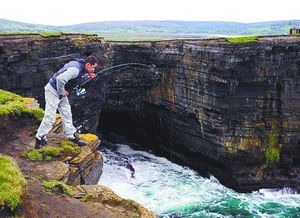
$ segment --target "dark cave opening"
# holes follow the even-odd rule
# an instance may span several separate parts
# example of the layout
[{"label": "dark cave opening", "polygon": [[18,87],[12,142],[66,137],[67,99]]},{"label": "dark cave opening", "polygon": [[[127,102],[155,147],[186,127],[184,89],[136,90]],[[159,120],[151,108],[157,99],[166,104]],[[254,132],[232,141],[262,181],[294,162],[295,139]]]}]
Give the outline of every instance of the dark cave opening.
[{"label": "dark cave opening", "polygon": [[[106,140],[110,141],[114,143],[133,143],[144,144],[148,145],[156,141],[151,139],[151,127],[149,130],[147,127],[148,125],[144,123],[147,122],[148,121],[143,119],[140,112],[129,111],[108,111],[104,110],[100,113],[99,124],[97,128],[97,132]],[[145,132],[143,128],[147,128],[147,135]]]},{"label": "dark cave opening", "polygon": [[227,177],[230,176],[220,172],[223,167],[218,162],[206,157],[198,152],[196,153],[184,146],[178,139],[179,135],[167,121],[167,123],[161,120],[161,114],[164,110],[160,108],[160,113],[153,113],[152,109],[149,108],[141,111],[102,110],[100,114],[99,123],[97,130],[98,133],[105,142],[120,144],[128,144],[140,150],[150,151],[156,155],[164,157],[173,162],[183,166],[187,166],[195,170],[203,176],[208,177],[216,174],[221,183],[227,181],[227,185],[233,186]]}]

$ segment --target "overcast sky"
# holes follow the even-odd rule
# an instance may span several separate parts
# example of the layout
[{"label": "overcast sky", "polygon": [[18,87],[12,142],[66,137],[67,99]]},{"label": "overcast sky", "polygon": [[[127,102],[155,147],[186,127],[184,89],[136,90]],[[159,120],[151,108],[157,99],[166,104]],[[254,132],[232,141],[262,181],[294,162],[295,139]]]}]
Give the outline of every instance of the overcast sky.
[{"label": "overcast sky", "polygon": [[1,0],[0,7],[0,18],[30,23],[54,25],[65,25],[101,21],[126,20],[183,20],[206,21],[226,21],[249,22],[269,21],[278,20],[300,20],[300,0],[249,0],[245,1],[241,0],[149,0],[107,0],[103,1],[99,0],[67,1],[68,0]]}]

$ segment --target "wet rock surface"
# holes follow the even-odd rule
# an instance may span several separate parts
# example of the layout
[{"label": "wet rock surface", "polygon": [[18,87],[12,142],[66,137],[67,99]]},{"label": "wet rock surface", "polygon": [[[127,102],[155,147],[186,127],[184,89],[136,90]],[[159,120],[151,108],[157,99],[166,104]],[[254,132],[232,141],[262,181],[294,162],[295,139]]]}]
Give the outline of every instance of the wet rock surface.
[{"label": "wet rock surface", "polygon": [[[82,44],[75,44],[78,36],[66,36],[47,39],[19,37],[20,36],[1,38],[0,55],[0,88],[11,90],[43,100],[43,87],[50,75],[68,60],[76,56],[94,54],[101,59],[101,67],[130,62],[137,62],[156,66],[157,73],[148,72],[143,69],[125,69],[105,79],[100,79],[92,84],[95,88],[88,89],[90,95],[85,99],[73,99],[74,121],[80,123],[86,131],[98,129],[106,138],[117,138],[113,135],[120,135],[127,140],[137,142],[160,152],[171,159],[179,161],[196,169],[204,175],[213,174],[224,184],[240,191],[249,191],[257,189],[290,186],[299,190],[299,175],[300,163],[297,157],[300,153],[299,124],[300,45],[300,38],[287,36],[273,37],[259,37],[257,42],[238,44],[227,43],[225,39],[151,42],[141,42],[135,43],[94,41],[84,39]],[[21,81],[17,75],[23,75]]]}]

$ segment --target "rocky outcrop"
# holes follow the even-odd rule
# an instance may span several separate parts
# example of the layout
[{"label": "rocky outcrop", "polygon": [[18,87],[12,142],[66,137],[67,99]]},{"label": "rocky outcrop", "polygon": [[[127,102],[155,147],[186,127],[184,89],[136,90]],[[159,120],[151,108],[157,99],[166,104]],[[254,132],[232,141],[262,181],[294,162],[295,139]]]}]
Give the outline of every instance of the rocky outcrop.
[{"label": "rocky outcrop", "polygon": [[[100,145],[100,141],[97,138],[87,146],[82,147],[80,153],[72,156],[63,156],[55,158],[50,162],[40,162],[36,163],[34,168],[30,171],[35,175],[41,175],[45,180],[49,181],[53,180],[62,181],[69,185],[73,185],[86,184],[86,185],[93,184],[97,184],[100,178],[102,173],[103,161],[103,156],[101,152],[97,151],[98,146]],[[64,139],[60,136],[56,135],[52,135],[49,139],[50,141],[49,146],[56,146],[56,141]]]},{"label": "rocky outcrop", "polygon": [[131,217],[148,218],[157,217],[153,213],[147,210],[147,209],[133,201],[128,199],[123,199],[116,195],[113,191],[106,187],[101,185],[80,185],[75,187],[74,193],[74,197],[77,198],[82,199],[92,206],[97,208],[97,205],[101,204],[105,205],[105,207],[110,209],[119,215],[119,217]]},{"label": "rocky outcrop", "polygon": [[[86,55],[85,48],[95,48],[92,53],[98,55],[103,66],[129,62],[139,62],[156,66],[157,71],[149,73],[143,69],[128,68],[113,75],[104,83],[100,84],[103,80],[93,83],[94,89],[90,91],[91,95],[84,99],[75,100],[73,105],[75,122],[79,120],[87,130],[99,130],[107,137],[117,134],[161,152],[171,159],[180,161],[196,169],[204,175],[214,174],[223,184],[240,191],[250,191],[256,189],[288,186],[299,188],[300,163],[297,157],[300,153],[299,124],[299,112],[300,38],[288,36],[259,37],[257,42],[237,44],[229,43],[224,39],[200,40],[179,40],[156,42],[109,43],[86,39],[83,44],[76,47],[74,36],[66,36],[48,39],[38,38],[5,38],[0,49],[0,87],[21,92],[27,92],[42,100],[42,85],[33,81],[28,82],[28,88],[18,89],[24,85],[15,76],[19,71],[39,81],[46,79],[38,79],[38,72],[46,73],[60,68],[56,65],[56,57],[60,65],[74,53],[66,48],[62,59],[58,58],[63,51],[46,43],[57,41],[76,50],[75,54]],[[39,45],[35,50],[30,50],[30,56],[13,57],[14,50],[21,51],[22,46],[31,40]],[[28,66],[40,63],[43,58],[49,58],[52,62],[33,74],[23,70]],[[101,110],[95,103],[105,95],[108,95]],[[9,61],[14,61],[15,64],[9,65]],[[34,54],[43,54],[42,58]],[[85,37],[76,35],[79,39]],[[16,81],[10,84],[10,80]]]},{"label": "rocky outcrop", "polygon": [[[85,134],[80,137],[87,142],[87,146],[84,146],[80,148],[78,146],[78,152],[66,152],[59,156],[57,154],[53,155],[54,161],[50,162],[36,164],[36,166],[31,170],[33,174],[37,175],[41,175],[46,180],[55,180],[62,181],[70,185],[89,184],[97,184],[100,178],[102,173],[103,163],[103,154],[96,149],[100,146],[100,141],[97,136],[90,134]],[[48,145],[56,148],[59,143],[65,139],[63,135],[62,128],[58,128],[61,124],[61,118],[59,114],[56,115],[56,121],[54,125],[56,128],[52,130],[49,139]],[[30,108],[38,108],[39,106],[34,98],[23,98],[24,103]],[[71,144],[67,144],[69,149],[69,150],[73,148]],[[24,155],[27,157],[30,159],[30,155]],[[48,155],[52,151],[47,151]],[[41,159],[35,158],[36,161]],[[36,155],[36,152],[31,154]],[[49,156],[49,160],[52,156]]]},{"label": "rocky outcrop", "polygon": [[103,154],[97,150],[98,147],[100,143],[99,139],[94,141],[89,144],[92,146],[85,147],[78,156],[68,161],[70,168],[70,174],[68,179],[67,184],[75,185],[84,184],[88,185],[93,184],[97,184],[100,178],[102,173],[103,163]]},{"label": "rocky outcrop", "polygon": [[[19,166],[26,180],[26,186],[23,192],[22,203],[14,206],[19,206],[13,211],[0,209],[0,217],[7,217],[79,217],[141,217],[150,218],[155,217],[155,215],[134,201],[121,198],[104,186],[96,185],[102,172],[102,155],[97,149],[101,142],[96,135],[88,134],[80,135],[81,139],[87,142],[86,146],[80,147],[73,143],[66,141],[61,132],[53,133],[48,137],[48,145],[37,150],[33,149],[35,141],[33,136],[37,126],[36,119],[30,114],[24,114],[4,116],[0,113],[0,117],[4,122],[0,123],[0,153],[11,156]],[[29,105],[37,107],[36,101],[30,98],[26,98],[25,102]],[[14,97],[14,100],[19,100],[20,96],[10,95],[8,97]],[[0,109],[4,106],[3,101],[0,101]],[[70,186],[66,185],[67,182]]]}]

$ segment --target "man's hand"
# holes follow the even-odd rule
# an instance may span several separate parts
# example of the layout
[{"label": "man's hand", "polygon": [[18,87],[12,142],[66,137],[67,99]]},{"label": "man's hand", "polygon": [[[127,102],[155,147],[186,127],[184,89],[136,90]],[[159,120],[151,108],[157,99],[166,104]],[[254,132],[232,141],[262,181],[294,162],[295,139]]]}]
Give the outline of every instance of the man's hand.
[{"label": "man's hand", "polygon": [[97,75],[93,73],[88,73],[90,78],[92,78],[92,79],[96,77]]},{"label": "man's hand", "polygon": [[69,95],[69,92],[68,91],[64,91],[59,97],[61,99],[63,97],[65,97]]}]

